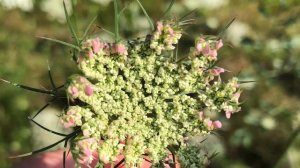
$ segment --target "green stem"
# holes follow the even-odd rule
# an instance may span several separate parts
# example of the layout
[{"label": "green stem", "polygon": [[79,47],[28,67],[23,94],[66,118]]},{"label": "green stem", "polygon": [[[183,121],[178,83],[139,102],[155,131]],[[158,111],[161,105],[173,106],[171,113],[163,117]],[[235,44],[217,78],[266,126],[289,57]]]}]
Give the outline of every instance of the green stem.
[{"label": "green stem", "polygon": [[118,42],[119,40],[119,13],[117,0],[114,0],[114,13],[115,17],[114,15],[115,19],[114,17],[115,25],[115,42]]},{"label": "green stem", "polygon": [[136,0],[138,4],[142,10],[148,21],[152,31],[154,31],[155,30],[154,25],[152,19],[151,19],[146,11],[143,6],[140,2],[139,0]]}]

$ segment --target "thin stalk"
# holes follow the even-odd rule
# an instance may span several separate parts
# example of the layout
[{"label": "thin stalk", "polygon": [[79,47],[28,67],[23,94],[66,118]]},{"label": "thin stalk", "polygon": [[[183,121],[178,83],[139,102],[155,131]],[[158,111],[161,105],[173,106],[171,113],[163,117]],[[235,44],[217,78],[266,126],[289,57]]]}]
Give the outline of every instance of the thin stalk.
[{"label": "thin stalk", "polygon": [[226,31],[235,20],[237,18],[233,18],[222,30],[218,35],[218,36],[216,37],[221,38],[225,35],[224,34]]},{"label": "thin stalk", "polygon": [[54,98],[51,100],[40,109],[39,109],[33,117],[30,118],[33,119],[37,116],[45,109],[56,99]]},{"label": "thin stalk", "polygon": [[63,3],[64,11],[67,23],[70,31],[73,37],[74,38],[77,45],[78,46],[80,46],[80,43],[75,30],[73,26],[67,10],[66,5],[64,0]]},{"label": "thin stalk", "polygon": [[115,42],[118,42],[119,40],[119,15],[118,4],[117,0],[114,0],[114,15],[115,19],[114,17],[115,25]]},{"label": "thin stalk", "polygon": [[125,162],[125,161],[124,157],[118,164],[114,166],[114,168],[118,168],[121,164]]},{"label": "thin stalk", "polygon": [[47,59],[48,69],[48,74],[52,87],[52,89],[55,89],[56,87],[54,82],[53,79],[50,67],[49,62]]},{"label": "thin stalk", "polygon": [[66,139],[64,145],[63,159],[63,168],[66,168],[66,151],[68,140],[69,139]]},{"label": "thin stalk", "polygon": [[281,151],[279,155],[275,161],[274,160],[273,165],[270,166],[275,168],[278,167],[280,162],[285,155],[288,150],[293,143],[297,138],[300,132],[300,124],[294,132],[293,130],[293,132],[289,138],[284,148],[283,147],[283,151]]},{"label": "thin stalk", "polygon": [[140,2],[139,0],[136,0],[138,4],[142,10],[148,21],[151,29],[153,32],[155,30],[154,25],[152,19],[151,19],[146,11],[143,6]]},{"label": "thin stalk", "polygon": [[91,27],[94,22],[96,21],[97,17],[96,15],[89,23],[85,30],[85,31],[81,39],[82,41],[86,38]]},{"label": "thin stalk", "polygon": [[27,153],[15,156],[14,156],[8,157],[12,159],[17,158],[24,157],[40,153],[49,149],[50,149],[64,141],[71,138],[76,135],[76,134],[80,132],[80,129],[76,130],[73,132],[69,134],[64,138],[50,145],[40,149]]},{"label": "thin stalk", "polygon": [[22,85],[8,81],[0,78],[0,81],[2,81],[6,83],[10,84],[16,87],[18,87],[22,89],[34,92],[40,93],[53,95],[54,93],[53,91],[45,90],[34,88],[28,86]]},{"label": "thin stalk", "polygon": [[43,126],[31,118],[28,117],[29,120],[41,128],[47,131],[56,135],[63,136],[65,137],[68,136],[68,135],[54,131],[47,128]]},{"label": "thin stalk", "polygon": [[164,13],[162,18],[166,18],[164,17],[168,16],[169,13],[173,6],[175,2],[175,0],[172,0],[167,9]]}]

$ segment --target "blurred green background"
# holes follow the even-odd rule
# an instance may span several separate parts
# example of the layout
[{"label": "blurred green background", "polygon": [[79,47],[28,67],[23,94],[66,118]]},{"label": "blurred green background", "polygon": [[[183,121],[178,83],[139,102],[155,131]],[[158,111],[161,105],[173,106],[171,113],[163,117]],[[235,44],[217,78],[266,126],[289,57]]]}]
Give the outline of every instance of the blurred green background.
[{"label": "blurred green background", "polygon": [[[222,119],[224,126],[211,141],[216,143],[208,143],[207,150],[212,152],[219,151],[219,155],[212,161],[212,167],[229,167],[240,168],[253,167],[257,168],[264,167],[298,168],[300,164],[300,127],[300,0],[177,0],[171,12],[171,17],[177,19],[191,11],[195,11],[186,19],[196,19],[195,24],[184,27],[185,34],[180,43],[181,54],[194,44],[193,38],[200,34],[208,34],[217,35],[230,20],[236,18],[235,22],[227,30],[224,37],[226,45],[220,52],[218,57],[222,60],[218,64],[229,71],[225,77],[239,76],[241,81],[257,81],[242,84],[243,91],[242,100],[242,111],[233,116],[230,120]],[[39,88],[51,88],[47,69],[48,61],[57,85],[63,84],[68,76],[77,71],[74,63],[71,59],[70,49],[35,37],[44,36],[70,42],[72,41],[63,13],[62,0],[0,0],[0,77],[15,82]],[[16,88],[1,82],[0,88],[0,167],[11,167],[13,162],[8,156],[21,153],[25,153],[44,145],[39,139],[49,139],[49,134],[42,134],[30,125],[27,117],[33,114],[49,100],[47,96],[30,92]],[[86,26],[94,16],[98,16],[89,33],[91,35],[99,35],[104,39],[111,40],[110,35],[104,32],[100,27],[113,31],[113,7],[110,0],[78,0],[73,12],[71,2],[66,0],[69,11],[76,20],[78,33],[82,34]],[[138,5],[132,0],[122,0],[122,6],[127,6],[120,22],[121,26],[121,33],[123,38],[132,38],[146,35],[150,30],[147,21]],[[158,21],[169,4],[171,0],[140,0],[154,21]],[[63,108],[62,103],[56,101],[51,107],[50,116],[55,117]],[[54,128],[59,129],[59,123],[47,115],[38,120],[45,122],[53,121]]]}]

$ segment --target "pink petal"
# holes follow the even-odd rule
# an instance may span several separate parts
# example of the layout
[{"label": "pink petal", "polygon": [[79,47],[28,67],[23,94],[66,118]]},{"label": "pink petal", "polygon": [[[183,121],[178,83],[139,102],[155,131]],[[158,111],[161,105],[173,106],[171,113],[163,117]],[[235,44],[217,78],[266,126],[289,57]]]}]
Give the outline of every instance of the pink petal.
[{"label": "pink petal", "polygon": [[157,31],[160,32],[162,31],[163,27],[163,26],[162,22],[157,22]]},{"label": "pink petal", "polygon": [[86,89],[84,90],[86,95],[89,96],[91,96],[93,94],[94,90],[92,86],[88,85],[84,88]]},{"label": "pink petal", "polygon": [[227,119],[230,119],[232,112],[230,111],[226,111],[225,114]]},{"label": "pink petal", "polygon": [[218,120],[217,120],[213,122],[213,126],[216,128],[221,128],[222,127],[222,123]]},{"label": "pink petal", "polygon": [[200,54],[202,51],[203,50],[202,43],[198,43],[197,42],[196,47],[197,54]]},{"label": "pink petal", "polygon": [[218,50],[223,47],[223,43],[222,39],[221,39],[217,41],[216,44],[216,49]]},{"label": "pink petal", "polygon": [[92,44],[93,52],[96,53],[100,52],[103,48],[103,44],[101,42],[99,38],[94,39],[92,40]]},{"label": "pink petal", "polygon": [[225,72],[226,71],[222,68],[215,68],[211,70],[211,71],[214,76],[219,76],[220,74]]},{"label": "pink petal", "polygon": [[207,120],[207,122],[206,123],[209,128],[211,128],[213,126],[213,122],[211,120]]}]

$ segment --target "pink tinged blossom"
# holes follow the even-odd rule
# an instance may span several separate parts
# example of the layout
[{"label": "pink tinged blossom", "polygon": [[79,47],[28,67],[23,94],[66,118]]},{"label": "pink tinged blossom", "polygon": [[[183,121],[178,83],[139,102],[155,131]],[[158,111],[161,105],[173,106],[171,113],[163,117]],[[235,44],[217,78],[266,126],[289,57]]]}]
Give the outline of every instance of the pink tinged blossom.
[{"label": "pink tinged blossom", "polygon": [[216,44],[216,49],[218,50],[223,47],[223,43],[222,39],[221,39],[217,41]]},{"label": "pink tinged blossom", "polygon": [[127,50],[127,49],[124,44],[113,44],[112,48],[110,49],[112,49],[112,53],[116,53],[120,55],[128,55]]},{"label": "pink tinged blossom", "polygon": [[67,112],[67,116],[68,114],[69,116],[75,114],[76,112],[72,110],[68,110]]},{"label": "pink tinged blossom", "polygon": [[200,54],[202,52],[203,48],[203,47],[202,43],[198,43],[197,42],[196,47],[197,54]]},{"label": "pink tinged blossom", "polygon": [[68,93],[73,97],[77,97],[79,95],[79,91],[77,87],[73,86],[72,86],[68,88]]},{"label": "pink tinged blossom", "polygon": [[213,124],[214,128],[218,128],[218,129],[222,127],[222,123],[218,120],[214,121]]},{"label": "pink tinged blossom", "polygon": [[226,111],[225,114],[226,118],[229,119],[230,119],[232,112],[230,111]]},{"label": "pink tinged blossom", "polygon": [[157,31],[160,32],[163,30],[163,26],[162,22],[157,22]]},{"label": "pink tinged blossom", "polygon": [[88,53],[88,56],[91,60],[94,56],[94,55],[93,51],[90,50]]},{"label": "pink tinged blossom", "polygon": [[200,120],[203,120],[204,118],[204,112],[202,111],[201,110],[198,114]]},{"label": "pink tinged blossom", "polygon": [[104,46],[100,40],[101,39],[97,38],[92,40],[92,44],[93,52],[96,53],[100,52],[103,48]]},{"label": "pink tinged blossom", "polygon": [[215,76],[219,76],[220,74],[225,72],[226,71],[222,68],[213,68],[215,69],[211,69],[211,73]]},{"label": "pink tinged blossom", "polygon": [[78,78],[78,82],[82,84],[89,82],[88,81],[85,77],[81,76]]},{"label": "pink tinged blossom", "polygon": [[65,120],[62,121],[65,128],[68,128],[76,126],[75,121],[73,118],[68,118],[67,121]]},{"label": "pink tinged blossom", "polygon": [[212,128],[213,126],[213,122],[210,120],[208,120],[207,119],[206,124],[208,128]]},{"label": "pink tinged blossom", "polygon": [[84,91],[87,96],[91,96],[93,94],[94,90],[92,86],[90,85],[86,85]]},{"label": "pink tinged blossom", "polygon": [[78,141],[78,143],[77,144],[80,149],[81,152],[79,158],[78,162],[82,164],[88,165],[89,164],[93,161],[94,157],[93,155],[94,149],[92,149],[92,145],[96,142],[94,138],[87,138],[89,139],[85,139]]},{"label": "pink tinged blossom", "polygon": [[217,57],[217,50],[213,49],[210,49],[208,54],[206,54],[212,57],[215,58]]},{"label": "pink tinged blossom", "polygon": [[207,55],[206,56],[210,55],[211,51],[210,47],[207,43],[204,48],[202,50],[203,55]]},{"label": "pink tinged blossom", "polygon": [[239,91],[237,92],[233,95],[234,102],[235,100],[237,104],[238,103],[240,96],[241,92]]}]

